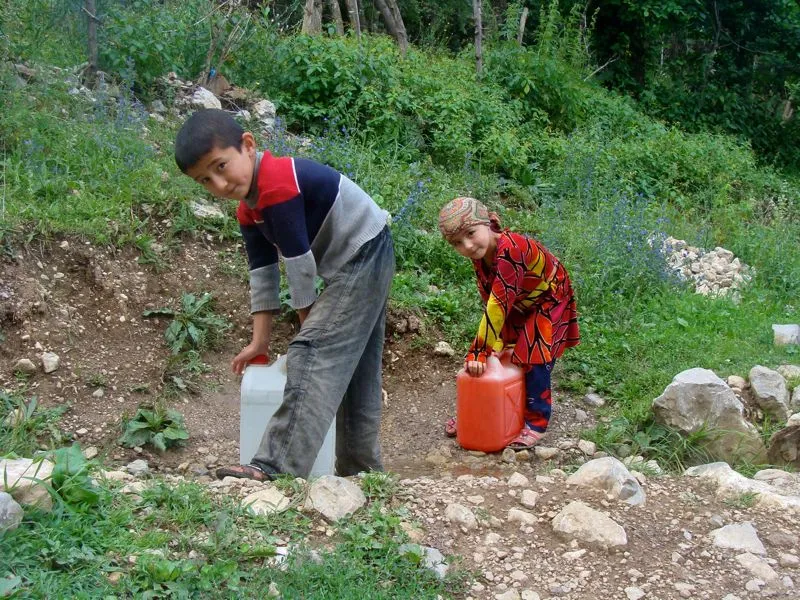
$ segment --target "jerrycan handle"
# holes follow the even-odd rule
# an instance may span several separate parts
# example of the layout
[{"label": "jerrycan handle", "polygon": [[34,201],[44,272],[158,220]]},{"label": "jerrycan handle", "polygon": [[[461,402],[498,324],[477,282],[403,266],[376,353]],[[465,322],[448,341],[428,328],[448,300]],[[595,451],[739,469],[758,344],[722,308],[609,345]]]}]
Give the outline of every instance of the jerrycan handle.
[{"label": "jerrycan handle", "polygon": [[500,359],[498,355],[494,353],[488,357],[486,363],[486,367],[487,371],[490,370],[496,370],[502,367]]},{"label": "jerrycan handle", "polygon": [[270,359],[268,354],[263,354],[253,357],[249,362],[248,360],[247,365],[264,365],[268,364]]}]

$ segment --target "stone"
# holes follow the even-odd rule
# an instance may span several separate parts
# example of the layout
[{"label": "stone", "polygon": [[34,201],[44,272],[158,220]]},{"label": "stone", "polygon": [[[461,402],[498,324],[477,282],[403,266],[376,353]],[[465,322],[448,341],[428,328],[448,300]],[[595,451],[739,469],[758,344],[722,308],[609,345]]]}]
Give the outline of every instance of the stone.
[{"label": "stone", "polygon": [[794,554],[784,553],[780,553],[778,559],[780,567],[789,568],[795,568],[800,566],[800,557]]},{"label": "stone", "polygon": [[91,460],[97,457],[99,453],[98,447],[93,446],[89,446],[83,450],[83,455],[87,460]]},{"label": "stone", "polygon": [[641,589],[637,587],[626,587],[624,591],[628,600],[639,600],[645,596],[645,592]]},{"label": "stone", "polygon": [[717,496],[724,498],[737,498],[745,494],[754,494],[756,505],[766,507],[779,508],[785,510],[800,511],[800,497],[796,496],[781,494],[771,485],[764,482],[751,480],[736,472],[727,463],[721,462],[692,467],[686,470],[685,475],[709,480],[717,484]]},{"label": "stone", "polygon": [[317,511],[330,522],[335,522],[347,515],[351,514],[366,504],[366,498],[359,486],[347,479],[330,475],[325,475],[317,479],[310,485],[305,505],[307,509],[312,509]]},{"label": "stone", "polygon": [[800,424],[788,426],[774,433],[771,437],[769,443],[768,457],[770,464],[779,465],[788,465],[796,468],[800,468]]},{"label": "stone", "polygon": [[537,517],[533,514],[519,509],[513,508],[509,509],[507,518],[508,522],[518,522],[524,525],[529,525],[534,526],[537,522]]},{"label": "stone", "polygon": [[786,364],[782,364],[775,370],[779,373],[787,380],[796,379],[800,380],[800,365]]},{"label": "stone", "polygon": [[521,600],[541,600],[541,596],[536,592],[532,590],[523,590],[521,593]]},{"label": "stone", "polygon": [[133,476],[137,477],[145,475],[149,472],[149,466],[147,461],[143,459],[137,459],[128,464],[125,468],[128,473]]},{"label": "stone", "polygon": [[529,482],[528,478],[521,474],[516,472],[509,477],[508,482],[508,487],[523,487],[528,486]]},{"label": "stone", "polygon": [[527,489],[523,490],[520,499],[520,504],[525,507],[531,509],[535,507],[538,500],[538,494],[532,490]]},{"label": "stone", "polygon": [[594,455],[596,451],[596,444],[591,441],[582,439],[578,441],[578,447],[581,452],[588,457],[590,457]]},{"label": "stone", "polygon": [[45,373],[49,374],[55,371],[59,368],[60,364],[60,358],[57,354],[50,352],[44,352],[41,356],[41,360],[43,369]]},{"label": "stone", "polygon": [[516,463],[517,459],[517,455],[514,449],[510,448],[505,448],[502,453],[501,458],[502,461],[508,463]]},{"label": "stone", "polygon": [[718,460],[734,463],[743,460],[756,464],[764,464],[766,457],[766,450],[757,429],[743,417],[744,407],[731,388],[712,371],[700,368],[694,368],[679,373],[661,395],[652,402],[657,422],[687,435],[694,434],[702,430],[710,430],[710,434],[703,443],[706,450]]},{"label": "stone", "polygon": [[740,376],[734,375],[730,375],[726,381],[729,387],[738,389],[743,391],[747,387],[747,383],[746,379]]},{"label": "stone", "polygon": [[0,460],[0,490],[9,493],[18,504],[34,506],[48,513],[53,507],[53,500],[49,491],[48,482],[52,475],[54,464],[48,460],[35,460],[28,458],[21,458],[17,459],[6,459]]},{"label": "stone", "polygon": [[712,540],[714,546],[753,554],[766,555],[766,550],[755,529],[750,523],[740,523],[738,524],[732,524],[713,530],[709,534]]},{"label": "stone", "polygon": [[200,219],[218,219],[222,220],[226,218],[226,216],[218,206],[209,203],[203,200],[193,200],[189,202],[189,208],[196,217]]},{"label": "stone", "polygon": [[551,521],[552,527],[555,533],[569,540],[574,540],[606,549],[619,547],[627,545],[627,537],[624,529],[618,524],[604,514],[591,508],[579,501],[573,501],[558,513]]},{"label": "stone", "polygon": [[22,521],[24,514],[23,510],[20,506],[9,493],[2,491],[0,494],[0,533],[16,529]]},{"label": "stone", "polygon": [[451,345],[445,341],[439,341],[436,345],[434,349],[434,355],[439,356],[452,357],[455,352]]},{"label": "stone", "polygon": [[757,365],[751,369],[749,376],[751,391],[760,408],[776,422],[785,422],[789,415],[788,407],[790,398],[784,377],[776,371]]},{"label": "stone", "polygon": [[424,554],[423,561],[423,566],[428,569],[433,571],[438,579],[444,579],[446,576],[449,569],[449,566],[443,554],[437,548],[427,547],[423,547]]},{"label": "stone", "polygon": [[763,581],[768,585],[776,588],[779,584],[779,579],[778,575],[764,559],[758,557],[750,553],[746,552],[736,556],[737,562],[749,572],[753,576]]},{"label": "stone", "polygon": [[254,514],[261,515],[269,515],[283,512],[289,508],[290,502],[286,496],[273,486],[269,485],[246,496],[242,501],[242,505],[248,507]]},{"label": "stone", "polygon": [[476,529],[478,525],[476,517],[469,508],[457,503],[451,503],[453,504],[448,504],[445,510],[445,518],[450,522],[462,526],[468,530]]},{"label": "stone", "polygon": [[596,393],[592,392],[585,395],[583,399],[584,403],[591,407],[597,408],[605,405],[605,401],[603,397]]},{"label": "stone", "polygon": [[535,446],[533,450],[536,458],[543,460],[550,460],[556,457],[561,452],[558,448],[543,446]]},{"label": "stone", "polygon": [[13,367],[13,373],[21,373],[31,375],[36,373],[37,369],[36,365],[30,360],[26,358],[21,359],[17,360]]},{"label": "stone", "polygon": [[204,109],[221,109],[222,107],[220,100],[209,90],[203,87],[198,87],[191,97],[191,103],[193,107]]},{"label": "stone", "polygon": [[778,346],[791,345],[800,345],[800,324],[773,324],[772,327],[774,335],[774,345]]},{"label": "stone", "polygon": [[252,112],[258,120],[272,119],[276,118],[277,114],[276,107],[270,100],[262,99],[254,104],[252,107]]},{"label": "stone", "polygon": [[646,500],[646,495],[638,481],[619,460],[613,457],[605,457],[590,461],[581,466],[576,472],[567,478],[567,484],[603,490],[618,499],[632,505],[643,505]]}]

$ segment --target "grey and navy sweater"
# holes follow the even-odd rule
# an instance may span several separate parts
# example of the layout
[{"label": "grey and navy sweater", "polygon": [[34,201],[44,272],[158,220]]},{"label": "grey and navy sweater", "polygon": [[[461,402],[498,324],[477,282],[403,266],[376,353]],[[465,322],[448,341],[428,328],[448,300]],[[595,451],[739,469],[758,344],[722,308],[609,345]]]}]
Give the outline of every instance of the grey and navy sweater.
[{"label": "grey and navy sweater", "polygon": [[279,254],[283,257],[292,306],[296,309],[306,308],[316,300],[315,280],[318,275],[324,281],[333,277],[342,266],[352,258],[363,245],[380,233],[387,223],[388,213],[380,208],[360,187],[334,169],[308,159],[272,156],[268,151],[258,155],[255,167],[254,182],[246,200],[240,203],[237,214],[249,261],[251,296],[251,312],[276,310],[280,308],[279,291],[280,273],[278,263]]}]

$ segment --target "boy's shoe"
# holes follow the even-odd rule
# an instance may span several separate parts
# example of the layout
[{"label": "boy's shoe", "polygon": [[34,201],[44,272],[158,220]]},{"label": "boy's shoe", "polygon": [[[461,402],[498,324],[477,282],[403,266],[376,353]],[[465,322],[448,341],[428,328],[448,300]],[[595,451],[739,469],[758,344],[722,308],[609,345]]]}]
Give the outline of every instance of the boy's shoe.
[{"label": "boy's shoe", "polygon": [[269,481],[273,479],[269,473],[252,463],[244,465],[235,465],[228,467],[222,467],[216,470],[216,477],[221,480],[225,477],[230,477],[253,480],[261,482]]}]

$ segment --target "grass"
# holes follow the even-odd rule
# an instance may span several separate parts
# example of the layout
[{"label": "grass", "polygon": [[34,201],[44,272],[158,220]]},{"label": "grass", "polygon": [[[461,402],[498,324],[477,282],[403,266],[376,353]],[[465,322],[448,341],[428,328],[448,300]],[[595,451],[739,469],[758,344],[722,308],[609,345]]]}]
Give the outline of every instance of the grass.
[{"label": "grass", "polygon": [[[455,570],[443,581],[398,550],[408,540],[399,525],[408,515],[377,500],[335,526],[335,536],[322,546],[313,538],[314,522],[294,508],[273,517],[255,516],[225,495],[212,496],[206,488],[195,483],[165,483],[156,479],[141,494],[141,498],[119,493],[118,483],[102,482],[97,503],[90,511],[69,508],[51,513],[27,512],[23,526],[0,537],[0,578],[17,582],[13,589],[15,598],[61,597],[105,598],[110,597],[189,597],[222,598],[262,597],[272,584],[286,598],[361,598],[367,589],[376,598],[435,598],[449,595],[463,583],[464,574]],[[289,556],[281,568],[275,567],[276,548],[288,540]]]}]

